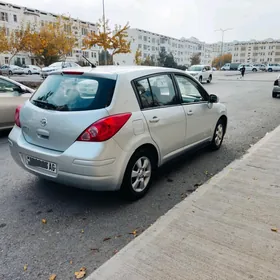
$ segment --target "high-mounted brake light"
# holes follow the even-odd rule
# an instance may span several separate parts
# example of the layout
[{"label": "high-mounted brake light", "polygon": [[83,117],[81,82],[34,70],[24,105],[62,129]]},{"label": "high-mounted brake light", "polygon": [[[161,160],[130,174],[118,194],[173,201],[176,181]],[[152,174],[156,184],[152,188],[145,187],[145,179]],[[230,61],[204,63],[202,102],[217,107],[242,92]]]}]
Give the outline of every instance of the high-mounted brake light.
[{"label": "high-mounted brake light", "polygon": [[83,75],[84,73],[85,72],[75,71],[64,71],[61,73],[69,75]]},{"label": "high-mounted brake light", "polygon": [[130,113],[122,113],[124,114],[119,114],[110,116],[99,120],[91,125],[78,137],[77,141],[90,142],[102,142],[107,140],[113,137],[125,124],[128,121],[132,114]]},{"label": "high-mounted brake light", "polygon": [[15,124],[19,127],[21,127],[20,120],[20,112],[22,105],[20,105],[16,108],[15,113]]}]

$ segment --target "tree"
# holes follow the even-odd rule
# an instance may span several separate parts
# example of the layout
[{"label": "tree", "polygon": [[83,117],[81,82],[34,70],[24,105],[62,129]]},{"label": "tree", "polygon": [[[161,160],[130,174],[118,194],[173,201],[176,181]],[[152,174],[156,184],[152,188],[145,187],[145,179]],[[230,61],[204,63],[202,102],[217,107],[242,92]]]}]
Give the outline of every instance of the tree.
[{"label": "tree", "polygon": [[34,31],[31,36],[31,43],[29,48],[29,52],[44,65],[48,65],[52,63],[60,60],[67,57],[65,56],[72,51],[76,44],[76,38],[72,30],[72,24],[71,20],[63,16],[59,16],[55,22],[46,24],[46,25],[40,27],[39,31]]},{"label": "tree", "polygon": [[213,60],[212,65],[213,67],[220,68],[220,66],[222,66],[226,63],[231,63],[232,59],[232,55],[230,54],[224,54],[224,55],[217,57]]},{"label": "tree", "polygon": [[200,53],[196,53],[192,55],[191,58],[191,65],[199,65],[201,62]]},{"label": "tree", "polygon": [[160,66],[164,66],[167,54],[164,50],[162,50],[159,52],[158,61],[158,65]]},{"label": "tree", "polygon": [[0,53],[4,53],[9,51],[9,47],[8,38],[6,34],[7,31],[5,27],[1,27],[0,30]]},{"label": "tree", "polygon": [[134,57],[134,63],[137,65],[141,65],[142,63],[141,59],[142,53],[139,49],[137,49]]},{"label": "tree", "polygon": [[130,47],[131,43],[126,40],[128,36],[126,31],[130,28],[128,23],[123,27],[116,25],[113,31],[109,28],[109,21],[104,19],[99,21],[98,26],[97,24],[98,31],[97,33],[93,32],[87,35],[83,40],[83,44],[85,48],[90,48],[95,45],[100,47],[106,52],[111,49],[112,53],[112,57],[117,54],[126,53],[131,53]]},{"label": "tree", "polygon": [[174,59],[174,57],[172,53],[170,53],[167,55],[166,56],[164,63],[164,67],[174,68],[178,68],[176,67],[178,66]]},{"label": "tree", "polygon": [[155,66],[155,62],[153,57],[147,56],[145,60],[143,61],[142,61],[141,65],[150,66]]},{"label": "tree", "polygon": [[16,30],[11,31],[10,35],[6,35],[6,43],[3,45],[7,44],[8,50],[8,52],[12,55],[9,59],[9,63],[10,65],[11,61],[15,55],[22,51],[23,52],[28,51],[30,47],[32,40],[32,29],[30,23],[26,24],[23,21],[20,25],[19,29],[14,29]]}]

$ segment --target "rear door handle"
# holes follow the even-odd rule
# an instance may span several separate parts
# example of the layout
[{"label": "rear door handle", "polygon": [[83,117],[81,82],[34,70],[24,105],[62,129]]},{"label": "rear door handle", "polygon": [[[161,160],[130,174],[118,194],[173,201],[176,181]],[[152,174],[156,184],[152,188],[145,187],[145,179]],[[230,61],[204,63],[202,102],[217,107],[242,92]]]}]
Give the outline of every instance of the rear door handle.
[{"label": "rear door handle", "polygon": [[193,115],[193,111],[191,110],[189,110],[187,114],[188,115]]},{"label": "rear door handle", "polygon": [[159,122],[159,118],[155,116],[154,115],[153,119],[149,120],[150,123],[155,123]]}]

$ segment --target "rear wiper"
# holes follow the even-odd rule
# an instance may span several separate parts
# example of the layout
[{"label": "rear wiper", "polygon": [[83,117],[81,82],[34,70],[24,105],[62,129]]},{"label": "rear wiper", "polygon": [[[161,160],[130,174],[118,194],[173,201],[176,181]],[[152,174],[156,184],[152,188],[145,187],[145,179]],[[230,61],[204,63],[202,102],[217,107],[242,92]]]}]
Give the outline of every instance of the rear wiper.
[{"label": "rear wiper", "polygon": [[36,103],[41,105],[40,106],[41,108],[50,109],[56,110],[57,108],[58,107],[53,104],[46,102],[48,101],[36,100],[37,99],[31,101]]}]

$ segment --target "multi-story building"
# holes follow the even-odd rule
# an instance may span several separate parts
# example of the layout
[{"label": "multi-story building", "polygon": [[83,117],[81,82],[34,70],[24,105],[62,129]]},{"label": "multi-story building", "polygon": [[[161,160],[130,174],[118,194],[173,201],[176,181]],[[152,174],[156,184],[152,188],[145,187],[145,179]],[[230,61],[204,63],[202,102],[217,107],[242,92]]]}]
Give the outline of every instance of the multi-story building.
[{"label": "multi-story building", "polygon": [[259,41],[253,40],[245,42],[239,42],[234,45],[233,53],[232,62],[249,63],[280,63],[280,40],[266,39],[268,40]]},{"label": "multi-story building", "polygon": [[131,53],[127,54],[119,54],[114,57],[114,62],[120,65],[131,65],[135,63],[135,54],[137,50],[141,50],[141,59],[145,60],[148,56],[156,62],[159,55],[159,52],[164,51],[169,54],[169,53],[173,53],[174,59],[178,65],[190,65],[190,59],[193,54],[200,53],[201,57],[201,64],[211,64],[211,46],[193,37],[189,39],[184,38],[178,39],[155,33],[139,29],[134,28],[127,31],[128,39],[131,43]]},{"label": "multi-story building", "polygon": [[[57,19],[58,15],[47,12],[29,8],[7,3],[0,1],[0,26],[5,26],[7,29],[7,35],[9,35],[11,31],[19,28],[19,26],[22,22],[27,23],[36,24],[37,28],[44,25],[48,23],[55,22]],[[86,50],[82,50],[82,40],[88,33],[97,31],[96,24],[75,19],[71,19],[72,23],[72,30],[77,38],[77,46],[67,55],[66,60],[76,62],[83,60],[82,55],[86,57],[94,63],[98,63],[98,49],[94,48]],[[16,63],[23,64],[32,64],[32,65],[36,64],[35,58],[28,54],[24,53],[18,53],[13,59],[12,64]],[[0,64],[8,63],[11,55],[7,53],[8,54],[0,54]]]},{"label": "multi-story building", "polygon": [[212,58],[214,58],[219,57],[222,53],[225,54],[231,54],[233,53],[234,45],[238,41],[228,42],[223,42],[223,44],[220,40],[220,42],[210,44],[210,45],[212,49]]}]

